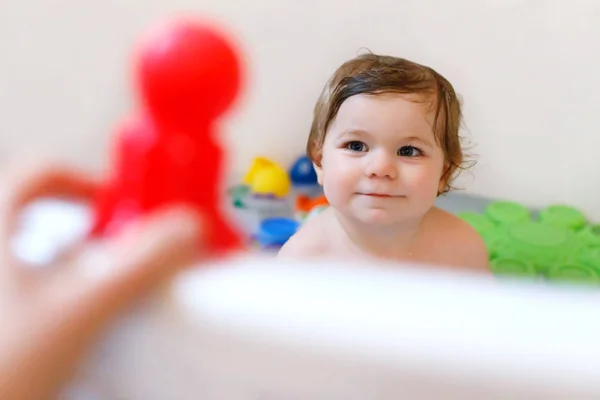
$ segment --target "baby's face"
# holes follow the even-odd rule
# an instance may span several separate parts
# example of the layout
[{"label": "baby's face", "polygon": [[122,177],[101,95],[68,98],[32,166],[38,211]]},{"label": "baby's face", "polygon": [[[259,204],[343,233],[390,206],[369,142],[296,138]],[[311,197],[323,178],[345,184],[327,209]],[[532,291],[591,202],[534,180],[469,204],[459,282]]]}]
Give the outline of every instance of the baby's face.
[{"label": "baby's face", "polygon": [[359,220],[364,223],[387,225],[401,223],[420,218],[432,207],[443,184],[441,180],[444,170],[444,153],[436,143],[432,127],[433,117],[428,104],[415,102],[415,95],[391,94],[375,95],[356,95],[345,101],[340,108],[337,116],[331,125],[323,145],[321,166],[316,169],[330,204],[346,217]]}]

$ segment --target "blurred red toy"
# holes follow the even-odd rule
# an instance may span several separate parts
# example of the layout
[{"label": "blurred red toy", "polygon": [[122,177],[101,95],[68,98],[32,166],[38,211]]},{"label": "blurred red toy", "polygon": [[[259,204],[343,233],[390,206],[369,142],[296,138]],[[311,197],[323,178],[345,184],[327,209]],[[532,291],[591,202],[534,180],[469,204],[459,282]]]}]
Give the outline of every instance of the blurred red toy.
[{"label": "blurred red toy", "polygon": [[135,62],[135,82],[140,99],[140,111],[127,120],[119,127],[115,144],[113,166],[109,179],[96,206],[96,218],[92,233],[96,236],[110,235],[128,222],[160,207],[175,203],[185,203],[198,209],[207,219],[212,233],[209,243],[213,251],[223,251],[238,248],[243,243],[236,230],[228,224],[220,210],[221,174],[224,155],[217,141],[216,120],[233,104],[241,85],[241,63],[232,44],[211,24],[187,20],[175,20],[152,29],[142,40]]}]

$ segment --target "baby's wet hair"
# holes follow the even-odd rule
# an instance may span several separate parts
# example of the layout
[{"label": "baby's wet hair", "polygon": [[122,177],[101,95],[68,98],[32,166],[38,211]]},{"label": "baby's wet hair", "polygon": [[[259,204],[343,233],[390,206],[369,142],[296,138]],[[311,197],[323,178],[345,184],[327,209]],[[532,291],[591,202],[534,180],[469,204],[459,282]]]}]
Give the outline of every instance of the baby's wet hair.
[{"label": "baby's wet hair", "polygon": [[436,142],[444,152],[446,166],[443,177],[445,183],[440,195],[452,189],[451,184],[459,171],[467,168],[473,164],[465,161],[460,134],[462,123],[461,103],[451,83],[432,68],[401,58],[374,54],[369,52],[360,55],[342,64],[334,73],[324,87],[314,109],[314,115],[307,145],[307,154],[316,165],[320,164],[321,151],[328,129],[335,119],[342,104],[350,97],[361,94],[369,94],[376,95],[386,93],[415,94],[415,101],[426,102],[434,114],[433,129]]}]

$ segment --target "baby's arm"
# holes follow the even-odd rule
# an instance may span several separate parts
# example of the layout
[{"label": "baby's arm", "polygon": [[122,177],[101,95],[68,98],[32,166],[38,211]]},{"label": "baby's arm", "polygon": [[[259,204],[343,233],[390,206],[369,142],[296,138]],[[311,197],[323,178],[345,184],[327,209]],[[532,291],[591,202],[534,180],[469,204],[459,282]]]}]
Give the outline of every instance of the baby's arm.
[{"label": "baby's arm", "polygon": [[490,272],[489,263],[489,256],[486,245],[479,233],[468,224],[460,219],[456,218],[452,231],[454,239],[453,251],[455,255],[454,260],[457,265],[473,271]]},{"label": "baby's arm", "polygon": [[313,219],[302,226],[282,247],[279,251],[277,257],[280,258],[308,258],[318,256],[323,254],[326,245],[322,233],[323,224],[320,220],[322,216],[318,216]]},{"label": "baby's arm", "polygon": [[301,234],[299,232],[294,235],[282,246],[277,255],[277,258],[298,258],[303,254],[304,242]]},{"label": "baby's arm", "polygon": [[467,268],[479,271],[490,272],[489,263],[489,254],[485,243],[479,234],[469,226],[465,230],[462,235],[464,249],[463,260],[462,264]]},{"label": "baby's arm", "polygon": [[432,220],[434,229],[444,237],[440,237],[444,244],[442,254],[448,265],[469,270],[490,273],[488,252],[484,241],[476,230],[463,220],[449,213],[440,210],[436,210],[435,218]]}]

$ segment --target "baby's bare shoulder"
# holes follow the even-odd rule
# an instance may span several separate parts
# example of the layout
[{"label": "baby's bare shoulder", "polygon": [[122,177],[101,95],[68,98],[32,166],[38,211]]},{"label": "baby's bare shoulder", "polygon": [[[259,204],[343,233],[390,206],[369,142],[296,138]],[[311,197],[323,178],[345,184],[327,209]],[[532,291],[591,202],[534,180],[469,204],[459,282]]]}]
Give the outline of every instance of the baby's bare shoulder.
[{"label": "baby's bare shoulder", "polygon": [[435,208],[431,213],[428,225],[429,229],[434,237],[435,242],[442,243],[442,246],[437,248],[443,249],[442,256],[448,260],[447,262],[455,265],[477,270],[489,271],[489,255],[485,243],[477,231],[464,221],[456,216],[441,209]]},{"label": "baby's bare shoulder", "polygon": [[278,258],[303,258],[319,256],[326,253],[329,243],[328,239],[328,234],[331,230],[331,225],[330,218],[326,210],[302,225],[300,229],[284,244],[278,253]]}]

